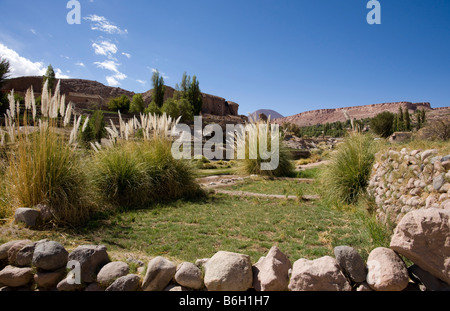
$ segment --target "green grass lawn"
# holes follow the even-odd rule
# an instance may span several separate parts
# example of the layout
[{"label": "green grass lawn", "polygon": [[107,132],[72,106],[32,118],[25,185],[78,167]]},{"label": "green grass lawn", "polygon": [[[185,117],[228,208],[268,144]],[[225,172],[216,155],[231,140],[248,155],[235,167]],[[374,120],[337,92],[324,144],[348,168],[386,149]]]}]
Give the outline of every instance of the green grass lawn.
[{"label": "green grass lawn", "polygon": [[281,180],[271,180],[258,177],[259,178],[247,179],[243,181],[228,188],[231,190],[257,193],[292,196],[299,195],[297,196],[306,195],[312,195],[317,194],[316,184],[310,183],[301,182],[297,179]]},{"label": "green grass lawn", "polygon": [[144,254],[148,256],[164,256],[175,261],[194,261],[198,258],[210,257],[219,250],[243,253],[251,256],[254,262],[266,254],[272,246],[276,245],[294,261],[300,258],[314,259],[326,255],[333,255],[333,247],[340,245],[350,245],[360,250],[364,258],[373,247],[369,230],[364,225],[364,218],[352,211],[339,210],[313,203],[301,203],[285,200],[250,198],[238,198],[225,195],[212,195],[208,198],[197,202],[180,202],[154,207],[154,209],[123,212],[92,221],[82,229],[59,231],[30,231],[25,229],[17,230],[2,228],[0,242],[20,238],[28,238],[35,240],[46,238],[58,241],[68,248],[82,244],[102,244],[107,246],[109,251],[116,253]]}]

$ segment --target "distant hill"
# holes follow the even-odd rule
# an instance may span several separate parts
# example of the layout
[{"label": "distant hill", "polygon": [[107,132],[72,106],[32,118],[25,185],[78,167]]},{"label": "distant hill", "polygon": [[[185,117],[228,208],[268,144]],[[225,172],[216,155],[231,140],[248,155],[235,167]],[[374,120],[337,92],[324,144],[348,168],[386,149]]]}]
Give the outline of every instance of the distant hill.
[{"label": "distant hill", "polygon": [[250,115],[255,121],[259,120],[259,116],[260,114],[264,114],[272,120],[280,118],[284,118],[284,116],[277,112],[273,110],[267,109],[260,109]]},{"label": "distant hill", "polygon": [[[81,79],[61,79],[61,94],[66,94],[66,102],[70,101],[74,103],[76,109],[87,110],[101,109],[108,110],[108,103],[110,99],[123,95],[127,96],[131,99],[136,93],[119,88],[107,86],[99,82]],[[202,113],[218,116],[239,116],[239,104],[214,95],[202,93],[203,103],[203,108]],[[15,93],[23,95],[29,87],[33,85],[34,95],[39,96],[42,89],[42,76],[28,76],[24,77],[14,78],[6,80],[0,91],[9,91],[14,89]],[[148,105],[152,99],[152,90],[143,93],[144,102]],[[165,99],[172,97],[175,91],[172,87],[166,86],[166,90]]]},{"label": "distant hill", "polygon": [[378,114],[382,112],[387,111],[394,113],[398,113],[400,106],[404,110],[408,109],[410,113],[415,113],[413,112],[419,109],[423,109],[429,112],[433,112],[434,110],[429,103],[394,102],[396,103],[387,103],[343,108],[331,109],[324,109],[305,112],[296,115],[278,119],[274,121],[279,124],[290,123],[300,126],[311,126],[319,124],[331,123],[339,121],[344,123],[349,118],[358,120],[375,117]]}]

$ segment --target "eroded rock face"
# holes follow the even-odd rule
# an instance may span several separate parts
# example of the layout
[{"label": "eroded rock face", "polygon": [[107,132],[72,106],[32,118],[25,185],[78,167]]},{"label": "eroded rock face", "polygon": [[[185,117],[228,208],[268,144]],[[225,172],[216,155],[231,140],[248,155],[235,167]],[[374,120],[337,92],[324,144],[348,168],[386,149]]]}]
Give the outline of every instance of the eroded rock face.
[{"label": "eroded rock face", "polygon": [[294,291],[351,291],[351,286],[341,270],[335,259],[329,256],[327,256],[314,260],[300,259],[294,263],[291,279],[289,285],[289,290]]},{"label": "eroded rock face", "polygon": [[412,261],[424,270],[430,273],[450,285],[450,210],[444,209],[431,208],[413,211],[405,215],[397,227],[392,238],[390,247],[394,250]]},{"label": "eroded rock face", "polygon": [[289,270],[292,266],[289,260],[278,248],[273,246],[266,257],[261,257],[259,261],[253,266],[253,287],[258,291],[284,291],[288,290],[289,280]]},{"label": "eroded rock face", "polygon": [[402,291],[408,286],[409,280],[407,268],[401,258],[391,249],[380,247],[373,250],[369,255],[367,263],[368,270],[367,279],[367,283],[374,291]]},{"label": "eroded rock face", "polygon": [[205,265],[205,276],[204,281],[206,288],[210,291],[246,291],[252,286],[253,278],[251,261],[249,256],[240,254],[222,251],[218,251]]}]

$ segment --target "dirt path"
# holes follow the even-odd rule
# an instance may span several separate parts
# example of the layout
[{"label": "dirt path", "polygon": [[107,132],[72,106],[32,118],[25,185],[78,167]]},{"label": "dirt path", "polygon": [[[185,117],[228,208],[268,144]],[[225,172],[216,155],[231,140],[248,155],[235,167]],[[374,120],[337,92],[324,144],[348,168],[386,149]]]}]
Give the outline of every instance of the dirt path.
[{"label": "dirt path", "polygon": [[325,161],[318,162],[316,163],[312,163],[304,165],[303,165],[296,167],[296,171],[302,171],[304,170],[313,168],[318,167],[324,165],[326,165],[330,162],[327,160]]}]

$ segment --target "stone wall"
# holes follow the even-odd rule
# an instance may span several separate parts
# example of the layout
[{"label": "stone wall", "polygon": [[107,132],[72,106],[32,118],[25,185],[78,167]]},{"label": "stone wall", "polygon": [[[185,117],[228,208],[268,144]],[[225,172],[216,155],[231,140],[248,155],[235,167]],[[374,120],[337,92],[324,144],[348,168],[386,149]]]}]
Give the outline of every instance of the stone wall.
[{"label": "stone wall", "polygon": [[382,154],[377,155],[378,161],[374,166],[372,176],[369,182],[368,191],[370,195],[374,198],[377,206],[377,219],[383,223],[395,225],[399,223],[403,216],[410,211],[424,208],[441,207],[446,209],[450,209],[450,155],[444,156],[438,154],[438,150],[410,150],[404,149],[399,152],[390,150]]},{"label": "stone wall", "polygon": [[[222,251],[217,252],[211,258],[199,259],[194,263],[184,262],[177,264],[163,257],[156,257],[149,261],[146,268],[143,262],[132,257],[124,261],[111,261],[105,246],[85,245],[77,247],[70,252],[57,242],[45,240],[34,242],[27,240],[9,242],[0,246],[0,291],[32,290],[47,291],[51,290],[66,291],[250,291],[392,291],[415,290],[450,290],[450,244],[446,241],[450,235],[450,211],[438,207],[409,212],[401,221],[396,229],[391,241],[390,248],[380,247],[370,252],[366,263],[355,249],[346,245],[334,248],[334,257],[327,256],[313,260],[299,259],[292,264],[287,256],[275,246],[263,257],[253,264],[247,255]],[[400,254],[412,261],[414,265],[407,267]]]}]

